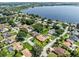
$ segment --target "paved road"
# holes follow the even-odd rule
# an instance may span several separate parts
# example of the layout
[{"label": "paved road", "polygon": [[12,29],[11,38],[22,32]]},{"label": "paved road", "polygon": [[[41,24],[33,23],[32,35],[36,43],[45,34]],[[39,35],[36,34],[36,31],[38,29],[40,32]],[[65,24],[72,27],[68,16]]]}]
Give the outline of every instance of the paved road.
[{"label": "paved road", "polygon": [[27,38],[29,39],[25,38],[25,42],[24,40],[23,43],[27,42],[32,46],[34,46],[34,44],[35,43],[31,42],[31,38],[32,39],[34,38],[33,37]]},{"label": "paved road", "polygon": [[[33,44],[32,47],[34,45],[31,41],[30,43],[30,39],[34,38],[32,37],[31,37],[26,40],[22,42],[24,43],[29,41],[29,44]],[[12,45],[13,44],[8,44],[10,45],[7,45],[1,48],[0,49],[6,48]]]},{"label": "paved road", "polygon": [[67,33],[69,26],[67,26],[63,34],[61,34],[61,35],[50,42],[44,47],[42,52],[40,56],[40,57],[43,56],[47,56],[46,50],[50,47],[59,39],[61,39],[59,38],[63,36]]},{"label": "paved road", "polygon": [[28,38],[23,38],[26,40],[22,42],[24,43],[28,41],[34,37],[29,37],[31,38],[26,39]]}]

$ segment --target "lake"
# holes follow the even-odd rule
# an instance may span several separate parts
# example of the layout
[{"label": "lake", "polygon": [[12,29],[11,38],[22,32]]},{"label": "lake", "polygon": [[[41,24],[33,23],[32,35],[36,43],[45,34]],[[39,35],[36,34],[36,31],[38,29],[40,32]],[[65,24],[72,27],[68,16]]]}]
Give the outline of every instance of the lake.
[{"label": "lake", "polygon": [[54,20],[58,20],[71,23],[79,23],[79,6],[66,6],[62,5],[64,6],[48,6],[36,7],[22,10],[23,13],[33,14],[40,15],[38,16],[49,18]]}]

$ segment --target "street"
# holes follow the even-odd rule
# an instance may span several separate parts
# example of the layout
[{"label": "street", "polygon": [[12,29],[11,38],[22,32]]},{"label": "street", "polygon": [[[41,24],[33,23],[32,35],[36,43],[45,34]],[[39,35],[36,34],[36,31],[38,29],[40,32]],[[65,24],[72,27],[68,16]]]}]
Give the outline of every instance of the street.
[{"label": "street", "polygon": [[55,42],[59,39],[60,39],[60,37],[64,36],[67,32],[69,27],[67,26],[64,32],[63,31],[63,35],[62,33],[61,35],[50,42],[44,47],[42,52],[40,56],[41,58],[41,56],[45,56],[46,58],[47,54],[46,51],[49,47],[53,46]]}]

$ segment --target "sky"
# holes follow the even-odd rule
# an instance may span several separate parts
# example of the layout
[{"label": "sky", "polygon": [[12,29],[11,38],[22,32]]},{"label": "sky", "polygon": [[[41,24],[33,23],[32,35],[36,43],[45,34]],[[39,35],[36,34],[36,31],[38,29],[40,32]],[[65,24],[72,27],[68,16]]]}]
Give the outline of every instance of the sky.
[{"label": "sky", "polygon": [[79,0],[0,0],[0,2],[79,2]]}]

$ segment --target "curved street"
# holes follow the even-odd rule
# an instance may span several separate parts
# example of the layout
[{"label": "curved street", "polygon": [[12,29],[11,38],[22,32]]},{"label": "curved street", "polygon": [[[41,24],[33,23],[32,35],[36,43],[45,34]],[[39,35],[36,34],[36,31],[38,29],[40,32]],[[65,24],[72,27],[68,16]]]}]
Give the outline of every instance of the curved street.
[{"label": "curved street", "polygon": [[47,56],[46,50],[53,45],[56,41],[56,40],[61,39],[59,38],[63,36],[67,33],[69,26],[67,26],[63,33],[62,35],[61,33],[61,35],[50,42],[44,47],[42,52],[41,53],[40,57],[43,56],[47,57],[45,56]]}]

